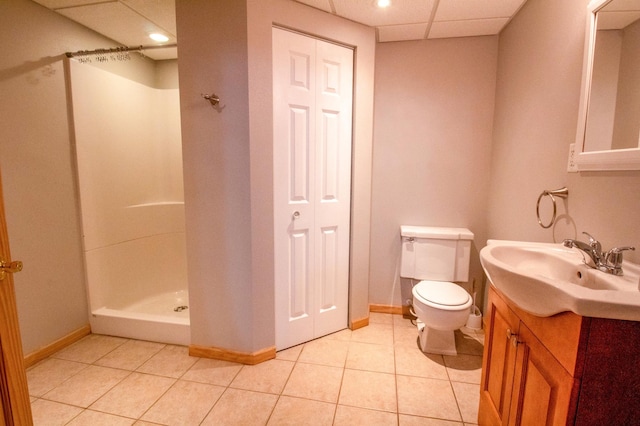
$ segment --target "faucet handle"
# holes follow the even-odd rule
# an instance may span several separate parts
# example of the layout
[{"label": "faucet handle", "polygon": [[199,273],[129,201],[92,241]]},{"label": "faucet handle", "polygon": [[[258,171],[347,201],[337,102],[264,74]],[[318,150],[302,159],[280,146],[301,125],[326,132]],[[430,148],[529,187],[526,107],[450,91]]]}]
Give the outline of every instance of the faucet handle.
[{"label": "faucet handle", "polygon": [[589,245],[595,250],[599,253],[601,253],[601,243],[595,239],[592,235],[587,232],[581,232],[589,237]]},{"label": "faucet handle", "polygon": [[615,275],[622,275],[621,265],[623,261],[623,251],[629,250],[634,251],[636,247],[628,246],[624,246],[622,247],[617,247],[613,248],[606,253],[605,257],[605,261],[608,268],[612,268],[617,271],[619,271],[619,273],[614,272]]},{"label": "faucet handle", "polygon": [[624,246],[622,247],[618,247],[612,248],[609,252],[619,253],[626,250],[635,251],[635,247],[631,246]]}]

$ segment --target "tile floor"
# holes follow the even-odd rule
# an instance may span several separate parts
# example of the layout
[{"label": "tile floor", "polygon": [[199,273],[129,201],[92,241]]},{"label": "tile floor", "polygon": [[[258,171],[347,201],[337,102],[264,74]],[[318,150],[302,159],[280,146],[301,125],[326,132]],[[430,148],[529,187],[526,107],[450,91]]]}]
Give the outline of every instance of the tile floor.
[{"label": "tile floor", "polygon": [[97,335],[90,335],[30,368],[27,372],[35,425],[353,425],[403,425],[460,426],[477,423],[483,333],[464,329],[456,333],[459,356],[424,355],[417,346],[417,331],[410,321],[398,315],[372,313],[368,327],[353,331],[347,330],[277,353],[277,358],[255,366],[247,366],[223,361],[190,357],[185,347]]}]

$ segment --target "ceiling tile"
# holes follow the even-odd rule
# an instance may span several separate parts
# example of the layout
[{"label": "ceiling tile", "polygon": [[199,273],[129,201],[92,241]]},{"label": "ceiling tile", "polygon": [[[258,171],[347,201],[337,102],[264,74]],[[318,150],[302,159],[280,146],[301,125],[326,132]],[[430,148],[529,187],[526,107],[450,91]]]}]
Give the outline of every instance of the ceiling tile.
[{"label": "ceiling tile", "polygon": [[151,21],[175,36],[177,34],[175,12],[175,0],[122,0],[122,2]]},{"label": "ceiling tile", "polygon": [[417,40],[424,39],[428,27],[428,23],[420,23],[418,24],[384,26],[377,27],[378,33],[378,42],[391,42],[398,41]]},{"label": "ceiling tile", "polygon": [[469,0],[440,0],[434,21],[445,21],[494,18],[512,17],[524,3],[527,0],[493,0],[489,1]]},{"label": "ceiling tile", "polygon": [[599,12],[598,16],[597,26],[598,30],[622,29],[631,24],[640,18],[640,11],[636,12],[627,11],[629,12]]},{"label": "ceiling tile", "polygon": [[[101,3],[99,0],[38,0],[33,0],[36,2],[48,8],[55,10],[61,8],[92,4]],[[114,2],[118,0],[107,0],[101,2],[105,3]]]},{"label": "ceiling tile", "polygon": [[335,13],[335,11],[333,11],[329,0],[295,0],[299,2],[330,13]]},{"label": "ceiling tile", "polygon": [[177,47],[173,47],[169,48],[165,48],[149,50],[143,50],[142,53],[146,56],[155,60],[161,60],[176,59],[178,54],[177,51]]},{"label": "ceiling tile", "polygon": [[391,5],[386,8],[379,8],[376,4],[376,0],[332,0],[335,7],[336,14],[345,18],[371,26],[407,24],[426,22],[430,20],[434,2],[433,0],[392,0]]},{"label": "ceiling tile", "polygon": [[607,4],[604,8],[604,10],[611,11],[636,11],[640,10],[640,0],[614,0]]},{"label": "ceiling tile", "polygon": [[433,22],[428,37],[429,39],[440,38],[478,36],[498,34],[503,27],[508,23],[509,18],[496,18],[492,19],[486,19],[457,21]]},{"label": "ceiling tile", "polygon": [[[149,42],[143,44],[151,44],[151,40],[147,37],[149,33],[158,31],[165,32],[162,28],[145,19],[137,13],[121,3],[116,2],[112,3],[94,4],[90,6],[83,6],[68,8],[57,10],[57,12],[98,32],[122,44],[132,46],[141,45],[140,40],[148,40]],[[168,43],[175,43],[175,36],[172,34],[165,34],[171,37]]]}]

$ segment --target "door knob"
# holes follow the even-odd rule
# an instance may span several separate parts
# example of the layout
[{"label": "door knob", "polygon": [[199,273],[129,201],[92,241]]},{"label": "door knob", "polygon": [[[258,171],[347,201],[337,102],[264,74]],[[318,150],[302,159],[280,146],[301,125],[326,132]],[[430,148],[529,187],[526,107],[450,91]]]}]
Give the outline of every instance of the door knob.
[{"label": "door knob", "polygon": [[295,211],[292,215],[293,219],[294,220],[300,217],[300,213],[299,211]]},{"label": "door knob", "polygon": [[10,262],[5,260],[4,258],[0,257],[0,281],[4,279],[8,273],[15,273],[20,272],[23,268],[23,263],[20,261],[12,261]]}]

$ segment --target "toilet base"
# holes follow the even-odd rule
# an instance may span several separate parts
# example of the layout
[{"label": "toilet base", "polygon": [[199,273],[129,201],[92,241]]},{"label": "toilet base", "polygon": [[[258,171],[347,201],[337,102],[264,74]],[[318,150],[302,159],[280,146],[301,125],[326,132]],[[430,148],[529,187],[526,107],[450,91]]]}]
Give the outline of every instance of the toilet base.
[{"label": "toilet base", "polygon": [[437,330],[427,327],[422,321],[418,320],[417,325],[419,336],[421,350],[426,353],[445,355],[456,356],[457,352],[455,344],[455,336],[453,330]]}]

